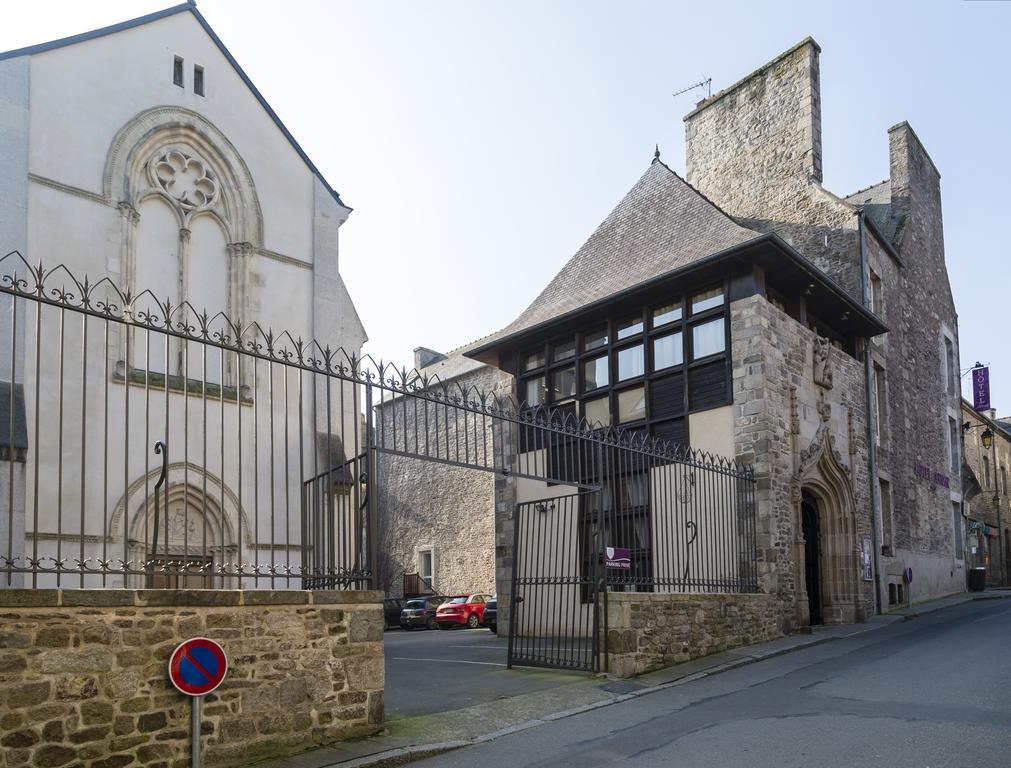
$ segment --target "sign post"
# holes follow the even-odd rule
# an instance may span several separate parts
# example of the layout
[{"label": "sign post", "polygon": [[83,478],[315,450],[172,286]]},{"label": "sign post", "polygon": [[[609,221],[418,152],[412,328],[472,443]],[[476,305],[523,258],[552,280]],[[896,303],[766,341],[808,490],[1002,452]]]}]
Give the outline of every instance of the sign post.
[{"label": "sign post", "polygon": [[201,714],[203,697],[217,688],[224,679],[227,671],[227,658],[221,646],[216,642],[207,638],[198,637],[184,641],[173,652],[169,660],[168,670],[171,683],[182,693],[191,697],[192,701],[191,718],[191,768],[201,768]]}]

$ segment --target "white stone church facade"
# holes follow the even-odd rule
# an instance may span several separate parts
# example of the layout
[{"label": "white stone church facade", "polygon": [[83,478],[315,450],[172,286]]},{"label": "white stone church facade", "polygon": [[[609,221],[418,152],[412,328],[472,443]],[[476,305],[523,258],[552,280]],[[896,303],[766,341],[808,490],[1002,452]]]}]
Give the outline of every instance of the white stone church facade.
[{"label": "white stone church facade", "polygon": [[[352,211],[326,181],[193,5],[184,5],[72,38],[0,54],[0,256],[17,251],[27,265],[65,266],[70,274],[93,283],[105,278],[134,296],[131,313],[158,312],[159,302],[190,303],[190,324],[205,309],[213,332],[231,318],[358,355],[367,335],[339,271],[338,231]],[[281,455],[318,469],[322,434],[330,464],[348,458],[358,438],[359,412],[349,385],[336,384],[333,407],[312,410],[303,431],[291,426],[304,395],[316,401],[323,389],[266,363],[254,365],[225,350],[161,336],[148,345],[145,334],[114,323],[108,342],[91,326],[85,343],[79,317],[60,326],[46,317],[39,345],[44,351],[65,344],[62,375],[54,362],[36,366],[34,307],[3,293],[0,380],[14,385],[28,446],[17,462],[9,449],[0,462],[0,554],[40,557],[54,548],[56,527],[81,514],[84,531],[63,540],[61,556],[144,558],[158,459],[147,444],[169,432],[172,455],[166,486],[170,504],[167,555],[177,556],[183,530],[210,532],[214,563],[234,559],[254,563],[282,553],[285,564],[298,565],[299,504],[298,471],[280,472]],[[210,403],[164,384],[155,408],[139,382],[196,380],[237,393]],[[110,439],[100,424],[132,424],[126,438]],[[26,271],[17,256],[6,257],[0,275]],[[179,431],[184,418],[217,427]],[[273,388],[270,404],[245,394]],[[77,373],[80,362],[82,343],[87,347],[88,372]],[[62,459],[62,482],[47,473]],[[269,440],[274,464],[265,464]],[[2,582],[17,585],[20,573]]]}]

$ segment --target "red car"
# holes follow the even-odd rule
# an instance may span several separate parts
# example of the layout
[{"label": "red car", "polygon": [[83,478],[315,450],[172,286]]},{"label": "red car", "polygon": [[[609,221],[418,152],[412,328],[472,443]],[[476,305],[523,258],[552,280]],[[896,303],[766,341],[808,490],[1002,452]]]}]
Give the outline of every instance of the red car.
[{"label": "red car", "polygon": [[436,612],[436,621],[440,629],[448,629],[452,626],[459,625],[475,629],[481,625],[486,604],[491,596],[482,594],[474,594],[472,595],[460,595],[448,597],[438,608]]}]

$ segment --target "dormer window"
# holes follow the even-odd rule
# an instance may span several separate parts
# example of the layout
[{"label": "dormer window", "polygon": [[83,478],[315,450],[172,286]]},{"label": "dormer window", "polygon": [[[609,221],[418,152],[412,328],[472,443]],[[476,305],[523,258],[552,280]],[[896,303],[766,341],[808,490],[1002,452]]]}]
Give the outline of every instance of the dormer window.
[{"label": "dormer window", "polygon": [[184,61],[180,56],[174,57],[173,77],[173,81],[176,86],[184,87],[184,76],[183,71]]},{"label": "dormer window", "polygon": [[196,95],[204,96],[204,67],[197,65],[194,66],[193,83],[194,91]]}]

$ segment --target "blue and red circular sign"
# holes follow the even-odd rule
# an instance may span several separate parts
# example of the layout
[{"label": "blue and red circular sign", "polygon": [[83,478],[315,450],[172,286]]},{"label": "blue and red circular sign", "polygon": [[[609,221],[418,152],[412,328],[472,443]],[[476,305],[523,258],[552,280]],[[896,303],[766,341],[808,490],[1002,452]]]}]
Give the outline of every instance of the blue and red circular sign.
[{"label": "blue and red circular sign", "polygon": [[198,637],[187,640],[178,646],[171,655],[169,662],[169,676],[172,683],[180,692],[192,696],[203,696],[215,690],[223,681],[227,671],[227,659],[224,651],[218,643],[207,638]]}]

